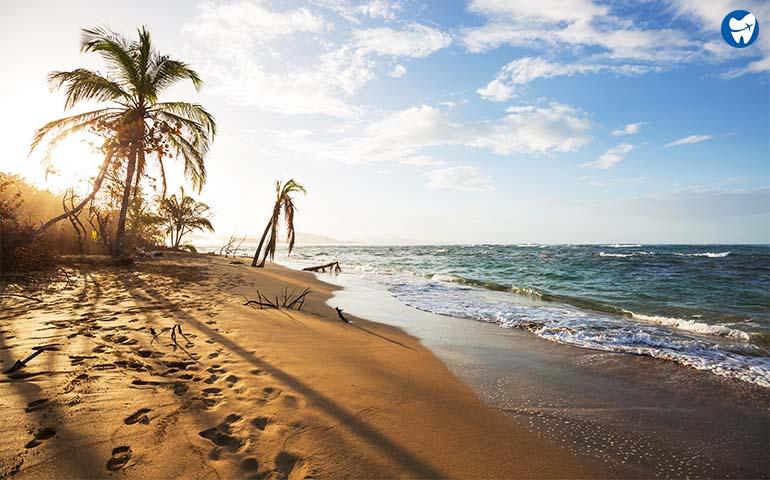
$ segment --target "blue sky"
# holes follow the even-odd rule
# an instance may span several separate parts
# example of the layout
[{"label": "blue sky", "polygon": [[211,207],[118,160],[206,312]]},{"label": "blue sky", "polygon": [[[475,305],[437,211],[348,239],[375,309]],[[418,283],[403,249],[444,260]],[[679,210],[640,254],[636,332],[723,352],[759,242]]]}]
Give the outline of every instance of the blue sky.
[{"label": "blue sky", "polygon": [[[140,24],[149,26],[158,49],[181,57],[198,70],[206,83],[201,93],[180,86],[167,95],[200,101],[217,117],[221,132],[209,157],[209,182],[200,196],[214,208],[218,235],[259,233],[269,212],[273,179],[294,177],[308,186],[308,197],[299,200],[298,229],[309,232],[357,241],[441,243],[770,242],[770,22],[770,3],[696,0],[621,2],[582,0],[359,1],[240,1],[137,3],[44,2],[7,3],[0,6],[1,55],[15,69],[0,80],[0,98],[10,114],[0,119],[5,156],[0,159],[0,169],[18,172],[53,190],[88,178],[100,161],[74,141],[53,159],[61,174],[44,180],[38,157],[25,158],[33,128],[62,114],[62,95],[47,90],[44,77],[49,70],[99,66],[98,60],[78,53],[80,27],[105,24],[130,36]],[[721,38],[720,25],[725,14],[739,8],[753,12],[761,32],[755,44],[743,49],[730,48]]]}]

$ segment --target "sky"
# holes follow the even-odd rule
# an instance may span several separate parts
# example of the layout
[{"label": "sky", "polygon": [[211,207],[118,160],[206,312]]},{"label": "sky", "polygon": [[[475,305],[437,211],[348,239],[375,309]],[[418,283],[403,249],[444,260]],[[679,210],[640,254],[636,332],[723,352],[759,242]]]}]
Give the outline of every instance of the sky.
[{"label": "sky", "polygon": [[[80,28],[105,25],[130,37],[143,25],[150,29],[156,49],[187,61],[205,80],[200,92],[185,84],[169,90],[163,99],[201,102],[216,118],[219,130],[207,159],[208,181],[198,197],[212,206],[217,236],[260,234],[271,210],[275,180],[293,178],[308,187],[307,195],[297,199],[296,230],[349,241],[380,243],[770,243],[770,2],[719,0],[611,2],[588,0],[392,0],[48,2],[0,2],[0,57],[5,63],[0,80],[0,170],[21,174],[41,186],[59,191],[72,184],[84,187],[101,161],[80,138],[64,143],[51,158],[57,172],[46,175],[39,153],[27,156],[33,130],[65,114],[63,94],[50,91],[45,79],[48,71],[103,67],[96,55],[79,53]],[[757,41],[745,49],[732,48],[721,38],[720,25],[725,15],[736,8],[753,12],[761,29]],[[180,165],[175,165],[171,188],[183,182]]]}]

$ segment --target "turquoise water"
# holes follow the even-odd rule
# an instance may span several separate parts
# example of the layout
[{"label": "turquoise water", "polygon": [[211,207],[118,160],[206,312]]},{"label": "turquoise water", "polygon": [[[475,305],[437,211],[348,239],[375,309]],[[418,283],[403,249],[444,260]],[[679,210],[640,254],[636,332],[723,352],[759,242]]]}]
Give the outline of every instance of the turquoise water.
[{"label": "turquoise water", "polygon": [[363,275],[366,279],[386,285],[392,295],[413,307],[438,314],[495,323],[505,328],[521,328],[547,340],[588,348],[652,356],[770,387],[770,333],[770,247],[762,246],[714,245],[464,245],[456,246],[299,246],[290,259],[284,258],[279,261],[299,267],[339,260],[346,274]]}]

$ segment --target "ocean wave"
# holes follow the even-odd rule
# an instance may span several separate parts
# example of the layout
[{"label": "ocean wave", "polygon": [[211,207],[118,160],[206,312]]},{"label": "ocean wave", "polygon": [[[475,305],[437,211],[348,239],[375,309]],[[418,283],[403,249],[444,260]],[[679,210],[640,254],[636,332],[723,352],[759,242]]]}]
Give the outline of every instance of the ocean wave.
[{"label": "ocean wave", "polygon": [[607,257],[624,258],[638,256],[651,256],[656,254],[653,252],[645,252],[645,251],[626,253],[608,253],[600,251],[598,255],[602,257]]},{"label": "ocean wave", "polygon": [[722,376],[734,378],[761,386],[770,388],[770,357],[760,356],[735,355],[729,348],[722,350],[701,342],[693,341],[669,341],[642,331],[616,332],[612,334],[601,332],[543,326],[531,332],[539,337],[559,343],[598,350],[642,355],[673,362]]},{"label": "ocean wave", "polygon": [[726,251],[728,252],[714,252],[692,253],[682,253],[676,252],[673,254],[677,256],[694,257],[722,258],[726,257],[732,252]]},{"label": "ocean wave", "polygon": [[723,337],[735,338],[748,341],[751,340],[751,334],[738,329],[730,328],[726,326],[709,324],[690,320],[660,316],[631,313],[632,317],[643,321],[681,330],[701,334]]},{"label": "ocean wave", "polygon": [[436,273],[438,274],[433,274],[429,276],[430,280],[434,281],[447,282],[460,282],[462,279],[459,277],[451,275]]},{"label": "ocean wave", "polygon": [[605,247],[614,248],[637,248],[643,246],[640,244],[607,244],[609,245],[605,245]]}]

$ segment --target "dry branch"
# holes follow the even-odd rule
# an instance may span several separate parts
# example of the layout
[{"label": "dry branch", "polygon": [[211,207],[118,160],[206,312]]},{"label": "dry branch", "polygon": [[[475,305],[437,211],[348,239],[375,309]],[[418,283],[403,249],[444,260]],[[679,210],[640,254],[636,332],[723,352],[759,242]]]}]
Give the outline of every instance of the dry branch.
[{"label": "dry branch", "polygon": [[329,272],[340,273],[342,270],[337,260],[326,264],[312,267],[303,268],[303,271],[320,272],[325,273],[329,268]]},{"label": "dry branch", "polygon": [[17,360],[10,368],[3,372],[5,374],[11,374],[25,367],[28,363],[39,355],[46,351],[55,351],[61,348],[56,344],[52,344],[50,345],[45,345],[41,346],[33,347],[34,352],[24,359],[22,360]]},{"label": "dry branch", "polygon": [[346,318],[343,314],[343,309],[342,309],[339,307],[335,307],[335,309],[337,313],[340,320],[346,323],[350,323],[350,320]]},{"label": "dry branch", "polygon": [[257,300],[251,300],[245,297],[246,301],[243,305],[259,309],[268,308],[279,309],[283,308],[293,310],[301,311],[304,305],[305,299],[311,292],[310,287],[306,288],[298,294],[293,288],[290,292],[287,286],[283,291],[280,296],[276,296],[274,300],[270,299],[257,290],[256,292],[257,296]]}]

